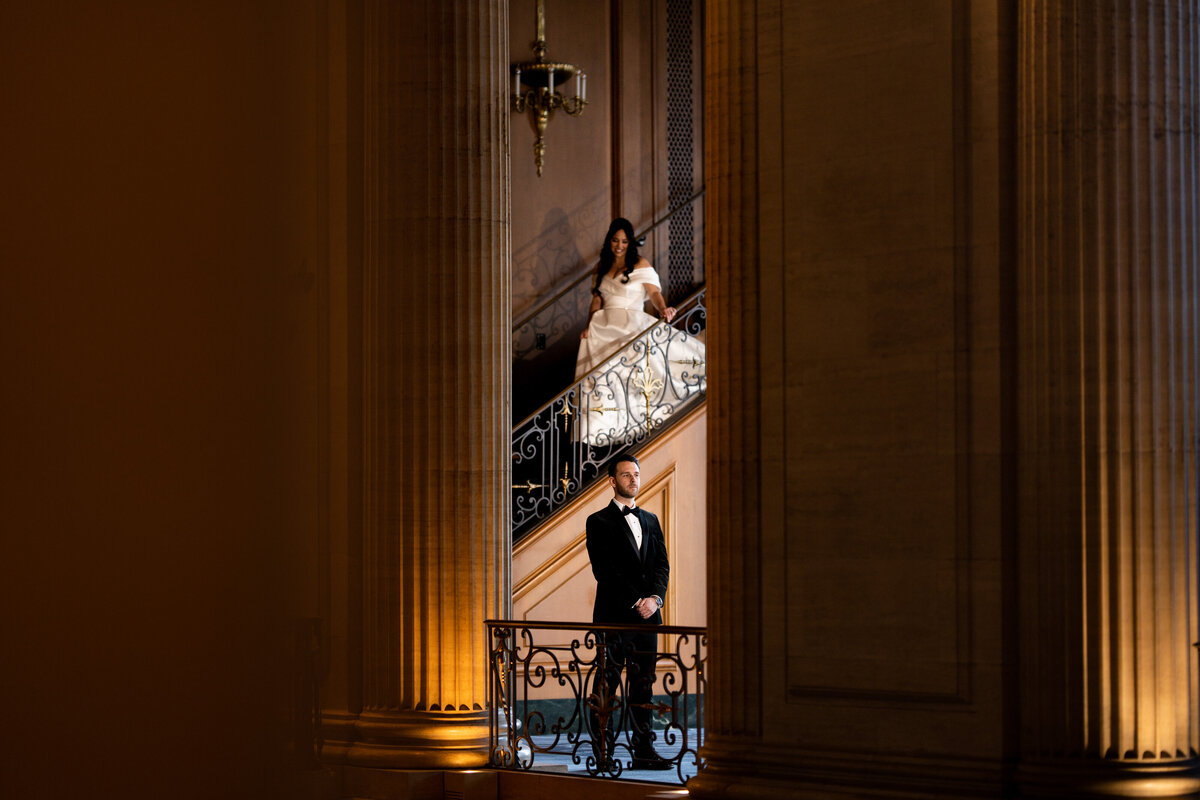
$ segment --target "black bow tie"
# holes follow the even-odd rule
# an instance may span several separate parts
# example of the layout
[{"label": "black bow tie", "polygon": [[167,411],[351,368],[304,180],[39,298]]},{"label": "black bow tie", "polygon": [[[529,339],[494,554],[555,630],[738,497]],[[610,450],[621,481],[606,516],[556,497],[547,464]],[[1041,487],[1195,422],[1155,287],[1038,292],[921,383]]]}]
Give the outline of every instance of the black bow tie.
[{"label": "black bow tie", "polygon": [[625,506],[622,511],[623,515],[635,514],[637,510],[635,507]]}]

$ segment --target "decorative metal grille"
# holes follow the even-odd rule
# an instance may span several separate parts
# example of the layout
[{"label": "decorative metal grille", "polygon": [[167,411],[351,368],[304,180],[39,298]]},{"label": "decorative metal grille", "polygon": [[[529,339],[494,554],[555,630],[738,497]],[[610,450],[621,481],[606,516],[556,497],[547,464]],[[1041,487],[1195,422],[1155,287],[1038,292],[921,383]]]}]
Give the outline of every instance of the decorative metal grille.
[{"label": "decorative metal grille", "polygon": [[[695,66],[693,0],[667,0],[667,98],[667,144],[668,206],[677,207],[692,195],[694,187],[694,128],[695,124],[693,75]],[[695,251],[693,206],[687,206],[668,222],[668,269],[667,296],[674,299],[695,289]]]},{"label": "decorative metal grille", "polygon": [[[704,698],[706,687],[707,637],[705,628],[674,626],[594,625],[566,622],[488,621],[489,660],[490,762],[495,767],[526,770],[547,766],[597,777],[618,778],[629,770],[640,770],[635,741],[650,741],[663,762],[658,771],[638,776],[638,780],[662,779],[685,784],[704,764],[699,754],[704,734]],[[637,664],[648,664],[652,680],[642,681]],[[645,650],[632,643],[648,639],[657,642]],[[647,702],[632,702],[633,696],[648,697]]]}]

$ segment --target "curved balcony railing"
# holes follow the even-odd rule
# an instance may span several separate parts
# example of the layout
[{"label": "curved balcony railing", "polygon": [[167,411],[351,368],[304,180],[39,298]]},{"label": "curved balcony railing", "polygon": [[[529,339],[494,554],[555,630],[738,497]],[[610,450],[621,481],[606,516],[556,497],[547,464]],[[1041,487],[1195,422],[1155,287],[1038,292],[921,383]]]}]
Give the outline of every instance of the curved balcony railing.
[{"label": "curved balcony railing", "polygon": [[678,306],[678,314],[671,326],[659,321],[613,353],[597,367],[514,427],[512,450],[512,527],[514,543],[574,498],[603,474],[610,458],[628,449],[638,449],[664,429],[670,420],[698,403],[705,394],[705,368],[702,339],[707,321],[703,289]]},{"label": "curved balcony railing", "polygon": [[[489,694],[490,724],[490,762],[493,767],[520,770],[546,770],[609,778],[629,777],[683,784],[703,766],[700,750],[704,733],[704,698],[706,686],[707,636],[705,628],[676,626],[592,625],[581,623],[516,621],[487,621],[490,656]],[[637,758],[638,742],[649,742],[661,760],[652,772]],[[650,633],[654,643],[649,650],[632,645],[633,635]],[[652,665],[643,675],[635,664]]]}]

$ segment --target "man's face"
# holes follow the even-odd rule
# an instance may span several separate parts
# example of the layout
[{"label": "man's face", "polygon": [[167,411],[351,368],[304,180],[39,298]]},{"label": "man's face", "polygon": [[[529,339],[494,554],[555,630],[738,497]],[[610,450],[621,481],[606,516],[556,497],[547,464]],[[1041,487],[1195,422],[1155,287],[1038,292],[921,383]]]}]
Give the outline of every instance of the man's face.
[{"label": "man's face", "polygon": [[622,461],[617,463],[615,477],[611,477],[610,481],[617,495],[628,500],[636,497],[640,483],[640,470],[638,464],[628,461]]}]

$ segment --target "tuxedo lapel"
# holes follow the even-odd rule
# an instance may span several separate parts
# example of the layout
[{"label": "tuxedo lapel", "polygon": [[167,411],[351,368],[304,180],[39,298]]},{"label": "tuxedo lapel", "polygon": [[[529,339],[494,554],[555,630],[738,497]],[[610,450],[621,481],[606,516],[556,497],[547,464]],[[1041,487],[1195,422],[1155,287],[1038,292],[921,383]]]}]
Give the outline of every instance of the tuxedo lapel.
[{"label": "tuxedo lapel", "polygon": [[[625,518],[625,515],[620,511],[615,503],[610,503],[609,507],[611,512],[610,516],[614,525],[618,526],[619,530],[624,533],[624,537],[635,555],[641,560],[642,554],[639,550],[633,532]],[[645,527],[643,523],[643,544],[645,541]],[[634,512],[639,514],[639,524],[641,521],[640,512]]]}]

